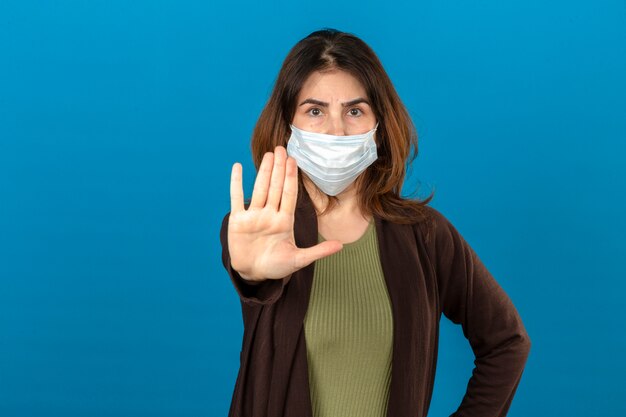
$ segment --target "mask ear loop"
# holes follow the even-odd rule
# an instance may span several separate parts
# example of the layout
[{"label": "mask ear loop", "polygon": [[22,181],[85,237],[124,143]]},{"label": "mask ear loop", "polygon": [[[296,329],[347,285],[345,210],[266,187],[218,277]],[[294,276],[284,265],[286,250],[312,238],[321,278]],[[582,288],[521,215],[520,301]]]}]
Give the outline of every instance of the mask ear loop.
[{"label": "mask ear loop", "polygon": [[[373,134],[373,138],[377,151],[379,148],[379,144],[377,140],[376,141],[376,136],[377,135]],[[374,133],[377,131],[379,124],[379,122],[378,121],[373,129]]]}]

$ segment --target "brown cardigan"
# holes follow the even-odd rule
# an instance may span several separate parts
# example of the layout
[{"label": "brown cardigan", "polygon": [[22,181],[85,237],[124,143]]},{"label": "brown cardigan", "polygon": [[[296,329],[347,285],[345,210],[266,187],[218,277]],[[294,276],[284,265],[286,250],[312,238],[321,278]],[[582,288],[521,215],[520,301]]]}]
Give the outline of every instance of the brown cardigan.
[{"label": "brown cardigan", "polygon": [[[530,340],[518,313],[507,295],[453,225],[436,209],[426,206],[430,220],[409,225],[393,224],[374,215],[382,267],[391,301],[394,324],[392,375],[387,417],[426,417],[429,407],[434,383],[441,313],[461,326],[476,357],[474,370],[459,408],[452,416],[496,417],[506,415],[520,380],[530,348]],[[315,262],[284,279],[264,281],[256,285],[250,285],[232,268],[228,251],[227,230],[230,213],[226,213],[221,226],[222,261],[241,300],[244,330],[239,370],[228,417],[312,417],[308,379],[307,360],[303,321],[307,310],[312,283]],[[317,244],[317,219],[313,205],[306,191],[299,194],[294,223],[295,240],[298,247],[310,247]]]}]

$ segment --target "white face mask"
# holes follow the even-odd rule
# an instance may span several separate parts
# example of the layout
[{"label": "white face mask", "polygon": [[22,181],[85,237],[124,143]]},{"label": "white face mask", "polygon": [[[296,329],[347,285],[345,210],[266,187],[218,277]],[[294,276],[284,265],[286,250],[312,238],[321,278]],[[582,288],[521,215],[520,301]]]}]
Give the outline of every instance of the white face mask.
[{"label": "white face mask", "polygon": [[378,158],[374,134],[377,128],[378,124],[371,130],[363,134],[344,136],[338,136],[311,132],[302,130],[291,125],[291,136],[287,144],[287,153],[296,160],[298,167],[303,170],[319,189],[328,195],[335,196],[345,189],[370,165]]}]

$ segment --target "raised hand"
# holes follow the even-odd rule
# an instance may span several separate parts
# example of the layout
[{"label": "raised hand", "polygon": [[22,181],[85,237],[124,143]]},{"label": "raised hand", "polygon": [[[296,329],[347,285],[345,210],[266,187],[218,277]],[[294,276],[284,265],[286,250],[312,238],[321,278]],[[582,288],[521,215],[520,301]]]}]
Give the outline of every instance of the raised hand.
[{"label": "raised hand", "polygon": [[231,200],[231,210],[228,227],[228,247],[232,267],[245,279],[252,281],[262,281],[268,279],[281,279],[319,259],[339,251],[343,245],[338,240],[328,240],[309,248],[298,248],[295,243],[294,232],[294,222],[298,188],[297,165],[295,159],[288,157],[284,147],[277,146],[274,153],[268,151],[263,157],[254,186],[252,198],[248,209],[244,209],[244,198],[242,182],[242,167],[240,163],[235,163],[232,168],[230,188]]}]

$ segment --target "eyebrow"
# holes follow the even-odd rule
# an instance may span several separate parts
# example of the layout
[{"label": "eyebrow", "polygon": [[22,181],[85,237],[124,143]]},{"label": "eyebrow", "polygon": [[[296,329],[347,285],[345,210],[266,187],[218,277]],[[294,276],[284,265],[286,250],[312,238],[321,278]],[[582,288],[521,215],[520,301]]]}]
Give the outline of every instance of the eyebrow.
[{"label": "eyebrow", "polygon": [[[341,103],[343,107],[347,107],[362,103],[364,103],[370,105],[369,101],[367,99],[360,97],[356,98],[347,102]],[[303,102],[298,105],[301,106],[305,104],[313,104],[318,105],[322,107],[328,107],[329,103],[321,101],[316,99],[310,98],[303,100]]]}]

